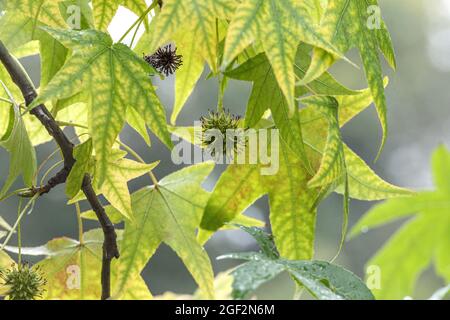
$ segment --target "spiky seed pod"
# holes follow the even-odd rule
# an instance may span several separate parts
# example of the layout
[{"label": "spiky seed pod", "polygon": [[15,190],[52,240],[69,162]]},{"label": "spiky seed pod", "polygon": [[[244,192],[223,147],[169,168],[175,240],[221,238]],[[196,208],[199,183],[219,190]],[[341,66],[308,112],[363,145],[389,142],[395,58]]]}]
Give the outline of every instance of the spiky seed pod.
[{"label": "spiky seed pod", "polygon": [[25,263],[20,266],[12,265],[10,269],[0,271],[0,279],[3,285],[9,287],[9,290],[7,296],[9,300],[34,300],[41,297],[45,289],[44,288],[47,282],[40,271],[39,267],[31,268],[28,263]]},{"label": "spiky seed pod", "polygon": [[[245,145],[245,141],[243,136],[239,136],[245,132],[240,129],[240,117],[232,114],[228,111],[222,111],[218,112],[210,111],[208,116],[202,116],[200,119],[202,126],[202,135],[201,139],[203,145],[213,158],[217,159],[220,155],[216,154],[217,144],[218,143],[222,142],[222,146],[223,156],[230,156],[230,151],[239,152]],[[222,137],[222,141],[216,141],[215,133],[220,133]],[[235,130],[232,136],[227,135],[227,130]],[[230,145],[232,146],[232,150],[230,150]]]},{"label": "spiky seed pod", "polygon": [[177,48],[172,50],[172,46],[169,44],[163,48],[159,48],[154,54],[150,55],[144,55],[144,60],[152,66],[153,68],[167,76],[174,73],[181,66],[183,62],[182,60],[182,56],[176,54]]}]

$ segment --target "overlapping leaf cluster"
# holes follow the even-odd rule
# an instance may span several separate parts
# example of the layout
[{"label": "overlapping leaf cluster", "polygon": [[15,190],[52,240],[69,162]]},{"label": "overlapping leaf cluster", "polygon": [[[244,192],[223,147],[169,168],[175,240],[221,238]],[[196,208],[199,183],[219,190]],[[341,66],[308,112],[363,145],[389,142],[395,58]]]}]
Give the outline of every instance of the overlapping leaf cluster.
[{"label": "overlapping leaf cluster", "polygon": [[[376,0],[297,1],[293,0],[164,0],[161,9],[153,3],[149,6],[142,0],[77,0],[5,1],[4,13],[0,18],[0,40],[18,57],[39,53],[42,65],[41,86],[38,98],[27,110],[45,102],[62,125],[74,125],[80,141],[74,152],[76,163],[67,180],[66,191],[71,203],[84,200],[80,190],[85,172],[92,175],[96,192],[104,195],[110,204],[105,209],[114,222],[126,222],[120,241],[121,257],[113,266],[113,291],[115,297],[146,298],[151,296],[139,274],[162,242],[169,245],[180,257],[199,286],[203,297],[214,297],[213,272],[209,258],[202,246],[213,232],[229,228],[228,221],[255,226],[262,223],[241,214],[264,194],[269,197],[271,225],[277,250],[283,259],[308,260],[313,258],[314,239],[317,203],[333,191],[344,194],[344,222],[348,213],[348,198],[373,201],[407,195],[408,191],[385,182],[341,140],[340,128],[375,101],[381,122],[384,143],[387,131],[385,95],[378,50],[383,52],[391,66],[395,67],[395,58],[385,23],[380,19],[379,29],[368,28],[369,7],[378,5]],[[130,195],[127,184],[131,180],[150,172],[157,164],[146,164],[120,141],[119,134],[127,122],[150,144],[147,127],[168,147],[172,146],[164,108],[150,77],[157,73],[140,57],[143,52],[150,54],[167,42],[175,42],[184,62],[175,75],[175,99],[171,121],[173,126],[207,65],[211,72],[210,76],[220,79],[220,97],[230,79],[252,83],[252,90],[245,112],[245,127],[279,129],[279,170],[274,175],[261,175],[264,164],[229,165],[210,194],[201,185],[214,167],[209,163],[195,165],[172,174]],[[52,240],[46,246],[22,251],[47,257],[39,263],[48,274],[49,279],[46,298],[93,298],[99,296],[100,235],[98,231],[89,231],[76,240],[64,238]],[[33,147],[50,139],[46,132],[27,114],[20,116],[22,97],[1,65],[0,77],[12,96],[0,87],[1,145],[11,152],[10,177],[4,187],[3,194],[20,173],[29,186],[36,170],[35,161],[17,167],[17,158],[33,159]],[[326,71],[337,59],[346,59],[344,54],[353,47],[359,48],[370,89],[354,91],[340,84]],[[134,49],[113,40],[106,30],[120,5],[141,16],[136,25],[144,25],[146,31]],[[81,276],[77,291],[67,290],[63,283],[71,266],[78,266]],[[80,11],[78,31],[71,24],[74,4]],[[93,218],[93,212],[85,212],[84,218]],[[150,22],[146,15],[150,8],[153,14]]]}]

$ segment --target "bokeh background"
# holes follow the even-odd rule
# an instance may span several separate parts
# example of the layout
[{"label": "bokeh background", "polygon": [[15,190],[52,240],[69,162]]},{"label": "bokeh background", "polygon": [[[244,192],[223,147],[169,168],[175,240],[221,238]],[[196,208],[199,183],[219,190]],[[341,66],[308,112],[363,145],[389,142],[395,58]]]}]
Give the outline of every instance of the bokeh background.
[{"label": "bokeh background", "polygon": [[[344,140],[382,177],[395,184],[419,190],[431,188],[430,156],[434,148],[442,143],[449,145],[450,129],[450,0],[379,0],[383,15],[389,27],[397,53],[398,69],[395,73],[385,68],[391,80],[387,92],[390,133],[387,145],[379,161],[373,163],[380,141],[380,130],[374,108],[369,108],[344,128]],[[39,200],[32,214],[26,217],[22,225],[24,246],[34,246],[46,243],[50,239],[63,236],[77,237],[75,209],[66,205],[65,189],[61,186]],[[196,287],[194,282],[174,252],[163,244],[148,264],[143,274],[153,294],[160,294],[167,291],[182,293],[192,293]],[[342,219],[341,197],[332,195],[320,205],[317,225],[316,258],[329,260],[336,252],[340,236]],[[364,265],[394,231],[401,225],[401,221],[365,234],[347,243],[337,262],[363,277]],[[228,231],[218,233],[206,244],[216,273],[229,269],[235,265],[232,261],[216,261],[214,257],[230,252],[255,250],[256,246],[253,240],[241,231]],[[207,80],[205,72],[179,118],[178,125],[190,125],[217,104],[217,83],[215,79]],[[154,138],[152,148],[148,148],[139,136],[127,127],[121,137],[138,151],[147,162],[162,160],[154,173],[160,178],[182,167],[171,164],[169,151]],[[238,114],[243,114],[250,91],[250,83],[232,81],[225,95],[225,107]],[[290,299],[295,289],[288,276],[281,276],[260,289],[257,294],[259,298],[274,299]],[[335,77],[351,88],[358,89],[367,87],[363,73],[344,63],[339,63],[331,69]],[[414,293],[413,298],[428,298],[435,289],[444,285],[430,267],[421,277]],[[135,20],[134,15],[122,7],[109,29],[114,37],[119,37]],[[158,93],[169,114],[173,104],[174,80],[172,76],[163,82],[157,80]],[[354,224],[374,203],[351,201],[350,226]],[[268,207],[267,198],[261,198],[246,213],[267,221],[268,217]],[[0,215],[12,223],[16,215],[17,198],[0,203]],[[38,56],[22,59],[34,82],[39,85],[40,66]],[[8,173],[8,154],[0,149],[0,185]],[[55,148],[54,143],[48,143],[38,148],[38,159],[42,162]],[[205,184],[205,188],[211,190],[223,167],[219,165]],[[145,177],[134,181],[129,185],[133,191],[150,182]],[[359,61],[356,52],[350,52],[349,57],[354,61]],[[95,222],[87,222],[85,228],[97,227]]]}]

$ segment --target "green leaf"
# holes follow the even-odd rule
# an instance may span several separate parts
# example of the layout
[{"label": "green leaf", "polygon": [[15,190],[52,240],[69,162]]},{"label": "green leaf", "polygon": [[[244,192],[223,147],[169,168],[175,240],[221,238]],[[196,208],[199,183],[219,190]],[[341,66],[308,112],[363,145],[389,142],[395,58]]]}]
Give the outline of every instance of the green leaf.
[{"label": "green leaf", "polygon": [[178,53],[183,56],[183,65],[176,71],[175,88],[175,100],[170,122],[175,125],[178,115],[194,89],[195,85],[201,76],[204,68],[204,62],[202,58],[201,51],[198,45],[195,33],[187,33],[183,30],[182,34],[176,36],[175,40],[177,45]]},{"label": "green leaf", "polygon": [[294,62],[298,44],[302,41],[321,48],[339,56],[343,56],[336,48],[324,39],[322,35],[318,33],[310,16],[309,7],[312,1],[306,0],[301,2],[290,0],[244,0],[238,7],[230,25],[226,40],[223,62],[224,67],[229,65],[238,54],[255,41],[261,41],[264,50],[273,68],[276,79],[285,97],[291,114],[295,108],[295,81]]},{"label": "green leaf", "polygon": [[298,281],[315,297],[322,300],[373,300],[374,296],[361,280],[349,271],[341,267],[322,261],[289,261],[284,262],[289,273]]},{"label": "green leaf", "polygon": [[[445,147],[440,146],[433,155],[433,169],[437,190],[432,192],[422,192],[406,198],[391,199],[375,207],[365,215],[353,228],[351,235],[353,236],[384,224],[389,223],[401,218],[410,217],[411,219],[407,222],[401,228],[367,264],[379,266],[382,273],[380,290],[374,290],[375,295],[381,299],[399,299],[412,295],[416,281],[420,275],[434,259],[437,273],[447,281],[450,281],[450,255],[448,251],[450,223],[449,207],[450,203],[447,180],[449,179],[450,165],[449,159],[450,153]],[[403,254],[408,251],[408,255]]]},{"label": "green leaf", "polygon": [[[278,84],[270,64],[267,58],[264,54],[259,54],[244,63],[235,69],[225,73],[228,77],[239,80],[249,81],[253,81],[253,86],[247,108],[245,119],[246,126],[253,127],[258,123],[267,109],[271,110],[275,123],[280,131],[281,136],[306,164],[307,168],[302,140],[301,119],[296,113],[291,117],[289,117],[289,111],[286,100]],[[308,92],[323,95],[351,95],[357,92],[348,89],[339,84],[332,76],[327,73],[305,87],[300,85],[296,89],[296,98]],[[298,77],[302,77],[306,71],[310,63],[310,46],[304,45],[298,47],[295,63],[295,73]]]},{"label": "green leaf", "polygon": [[307,182],[309,177],[300,161],[281,140],[279,148],[280,155],[278,172],[272,175],[261,175],[262,165],[229,165],[218,181],[213,191],[206,207],[201,226],[205,230],[218,230],[223,224],[231,221],[264,194],[269,194],[270,214],[270,220],[276,245],[282,257],[290,259],[312,259],[316,213],[314,206],[314,201],[317,196],[317,190],[307,188]]},{"label": "green leaf", "polygon": [[[146,2],[143,0],[121,0],[117,1],[105,0],[92,0],[93,8],[95,27],[99,30],[106,31],[110,23],[117,11],[120,5],[124,6],[140,16],[144,14],[147,8]],[[145,23],[148,20],[144,19]]]},{"label": "green leaf", "polygon": [[[14,103],[10,108],[8,129],[0,139],[0,147],[5,148],[9,153],[9,172],[5,182],[0,192],[0,197],[4,195],[10,188],[18,176],[21,175],[26,186],[31,187],[33,184],[33,180],[36,169],[36,157],[35,152],[20,114],[19,106]],[[9,99],[14,101],[14,98],[1,80],[0,83],[5,91],[9,94]]]},{"label": "green leaf", "polygon": [[324,114],[328,122],[329,127],[326,144],[322,157],[320,166],[314,177],[308,182],[309,187],[315,187],[326,186],[334,183],[338,180],[340,184],[346,173],[345,157],[338,119],[338,103],[335,98],[327,97],[322,97],[312,96],[301,101],[306,105],[318,109],[320,113]]},{"label": "green leaf", "polygon": [[[100,281],[101,275],[102,255],[103,235],[101,229],[94,229],[83,234],[83,246],[77,241],[66,237],[53,239],[43,246],[34,248],[23,248],[23,255],[44,256],[46,257],[37,263],[47,281],[45,288],[43,299],[50,300],[56,299],[61,300],[94,300],[101,296],[101,285]],[[150,299],[151,295],[144,280],[137,272],[129,280],[121,295],[116,295],[112,298],[131,299]],[[117,260],[112,263],[111,271],[112,289],[116,288],[118,283]],[[121,233],[119,231],[119,247]]]},{"label": "green leaf", "polygon": [[49,0],[19,0],[15,1],[8,1],[7,4],[6,10],[16,11],[21,13],[21,15],[35,19],[35,20],[52,27],[64,28],[66,27],[66,23],[60,12],[59,1]]},{"label": "green leaf", "polygon": [[144,140],[148,146],[151,146],[151,141],[147,131],[146,125],[144,120],[137,111],[133,108],[129,108],[127,111],[127,122]]},{"label": "green leaf", "polygon": [[137,162],[124,158],[126,152],[117,149],[112,152],[108,161],[107,170],[105,180],[99,189],[112,206],[116,208],[126,219],[133,220],[133,215],[131,205],[131,199],[127,183],[131,180],[143,175],[149,172],[156,167],[159,162],[155,162],[151,164],[145,164]]},{"label": "green leaf", "polygon": [[148,31],[141,39],[135,50],[137,52],[147,52],[152,53],[156,51],[158,47],[174,39],[177,32],[183,30],[183,34],[191,34],[195,35],[198,52],[201,52],[202,56],[207,62],[213,71],[217,73],[218,47],[218,41],[216,33],[216,18],[227,18],[234,10],[236,2],[227,0],[193,0],[189,1],[179,0],[166,0],[160,13],[154,18],[153,18]]},{"label": "green leaf", "polygon": [[210,173],[214,166],[210,163],[204,163],[183,169],[165,177],[156,186],[144,188],[132,194],[132,205],[135,222],[131,223],[126,222],[122,245],[122,251],[117,271],[120,275],[118,291],[127,285],[131,275],[139,274],[162,242],[171,247],[179,256],[201,289],[209,298],[213,298],[213,273],[208,255],[196,239],[196,230],[199,226],[204,207],[209,196],[208,192],[202,189],[201,184]]},{"label": "green leaf", "polygon": [[13,263],[14,265],[14,260],[12,260],[6,252],[2,251],[0,251],[0,270],[10,268]]},{"label": "green leaf", "polygon": [[92,139],[88,139],[88,140],[74,148],[73,154],[76,161],[69,174],[66,183],[66,193],[70,200],[77,195],[81,188],[84,176],[88,171],[89,163],[91,158],[92,150]]},{"label": "green leaf", "polygon": [[[395,68],[395,56],[390,37],[386,27],[384,21],[380,20],[380,26],[369,27],[370,18],[368,9],[372,6],[376,6],[379,8],[377,0],[356,0],[352,1],[344,0],[328,1],[328,6],[323,16],[321,26],[325,39],[329,41],[341,51],[346,52],[352,48],[357,47],[360,53],[368,82],[377,110],[380,120],[383,132],[383,137],[380,149],[381,152],[387,137],[386,100],[383,85],[383,79],[381,65],[378,55],[378,48],[382,51],[392,67]],[[315,79],[330,67],[335,62],[336,58],[335,56],[318,48],[314,50],[312,66],[303,80],[303,83],[307,83]]]},{"label": "green leaf", "polygon": [[50,99],[59,99],[68,97],[81,92],[85,93],[89,98],[88,104],[89,108],[89,129],[99,167],[98,176],[98,181],[100,185],[105,181],[108,161],[114,143],[126,120],[126,114],[128,106],[135,108],[157,136],[168,146],[172,145],[167,128],[164,109],[157,97],[148,75],[151,71],[150,67],[127,47],[121,44],[112,44],[111,38],[105,34],[94,30],[82,31],[65,31],[46,28],[45,30],[67,47],[73,49],[73,54],[58,73],[40,94],[30,107],[31,108]]},{"label": "green leaf", "polygon": [[[251,292],[255,290],[262,284],[272,279],[283,271],[287,271],[293,278],[310,292],[315,297],[319,299],[332,300],[373,300],[374,298],[371,292],[360,279],[350,272],[341,267],[322,261],[298,261],[281,259],[274,255],[272,250],[263,250],[262,253],[249,252],[230,254],[218,257],[219,260],[226,259],[238,259],[250,261],[241,265],[231,273],[234,277],[233,286],[233,297],[236,299],[243,299]],[[262,230],[254,229],[246,229],[258,242],[264,246],[270,241],[268,234],[261,234]]]},{"label": "green leaf", "polygon": [[243,264],[233,271],[231,273],[234,278],[232,286],[233,290],[232,295],[234,299],[243,299],[250,293],[256,290],[261,285],[271,280],[284,271],[283,266],[274,261],[268,260],[259,260],[257,261],[251,261]]},{"label": "green leaf", "polygon": [[251,235],[257,242],[261,249],[263,253],[264,254],[270,258],[277,259],[279,256],[274,243],[273,238],[270,234],[267,233],[263,230],[259,228],[253,227],[249,227],[241,225],[238,225],[239,228],[244,231]]}]

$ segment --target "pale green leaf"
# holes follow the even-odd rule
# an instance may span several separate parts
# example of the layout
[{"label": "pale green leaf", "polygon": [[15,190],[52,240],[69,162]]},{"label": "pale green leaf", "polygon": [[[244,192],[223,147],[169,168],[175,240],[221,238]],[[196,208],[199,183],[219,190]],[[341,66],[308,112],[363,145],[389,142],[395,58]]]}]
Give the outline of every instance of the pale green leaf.
[{"label": "pale green leaf", "polygon": [[172,248],[179,256],[199,286],[209,299],[214,296],[213,287],[213,274],[208,255],[196,239],[196,230],[199,226],[204,207],[209,196],[208,192],[202,189],[201,184],[213,168],[213,164],[205,163],[186,168],[167,176],[159,182],[157,186],[143,188],[132,195],[132,205],[134,217],[134,222],[125,224],[121,258],[117,271],[120,275],[118,291],[127,284],[131,275],[138,273],[143,269],[158,247],[163,242]]},{"label": "pale green leaf", "polygon": [[[36,158],[35,151],[32,145],[23,121],[20,115],[20,111],[18,106],[14,104],[9,109],[9,122],[7,130],[0,139],[0,147],[5,148],[9,153],[9,172],[5,182],[0,192],[0,197],[8,191],[18,176],[21,175],[26,186],[32,187],[34,175],[36,171]],[[2,88],[9,93],[10,93],[6,87]],[[12,95],[8,96],[12,101],[13,99]],[[0,80],[0,84],[3,85],[3,84]]]},{"label": "pale green leaf", "polygon": [[178,116],[182,108],[191,94],[204,69],[204,64],[198,44],[195,33],[187,33],[183,31],[183,33],[177,36],[175,39],[177,45],[178,53],[183,56],[183,65],[176,71],[175,88],[175,100],[170,122],[174,125]]},{"label": "pale green leaf", "polygon": [[66,181],[66,193],[69,198],[70,199],[76,196],[80,190],[82,185],[84,176],[88,172],[88,168],[92,153],[92,140],[90,139],[85,142],[76,146],[73,151],[73,155],[76,161],[69,174]]},{"label": "pale green leaf", "polygon": [[238,54],[255,41],[260,40],[266,55],[272,67],[279,86],[284,94],[291,115],[295,108],[295,85],[296,79],[294,69],[294,64],[297,47],[300,41],[319,47],[341,56],[339,51],[319,34],[310,15],[310,6],[313,5],[311,0],[302,1],[284,0],[245,0],[240,4],[230,25],[226,40],[223,62],[224,67],[229,65]]},{"label": "pale green leaf", "polygon": [[[383,20],[379,17],[371,17],[376,19],[380,18],[380,26],[373,25],[369,25],[372,21],[368,10],[370,6],[376,6],[379,8],[377,0],[338,0],[329,2],[322,20],[321,27],[324,37],[344,53],[355,47],[359,49],[368,82],[380,120],[383,132],[383,137],[380,149],[380,153],[385,143],[388,132],[386,114],[386,100],[383,85],[383,79],[381,65],[378,55],[378,48],[382,51],[390,64],[395,68],[395,57],[389,34]],[[335,60],[334,56],[317,47],[313,55],[313,62],[308,73],[303,80],[303,83],[307,83],[316,78],[328,69]]]},{"label": "pale green leaf", "polygon": [[447,174],[450,172],[448,159],[450,153],[441,145],[433,155],[433,166],[435,178],[437,185],[437,190],[432,192],[422,192],[410,197],[391,199],[377,206],[367,213],[353,228],[352,236],[368,230],[396,220],[400,218],[411,217],[400,229],[368,263],[368,265],[374,265],[380,268],[381,273],[380,288],[373,292],[377,297],[383,299],[399,299],[412,295],[415,284],[421,273],[434,261],[436,272],[448,282],[450,278],[450,271],[449,267],[450,255],[448,250],[450,223],[449,207],[450,201],[446,180],[450,178]]},{"label": "pale green leaf", "polygon": [[115,15],[120,5],[121,5],[129,9],[135,13],[139,16],[143,15],[147,8],[146,2],[143,0],[118,0],[120,1],[112,0],[92,0],[93,9],[93,13],[95,25],[97,29],[102,31],[106,31],[111,21]]},{"label": "pale green leaf", "polygon": [[105,180],[99,189],[112,206],[116,208],[126,219],[133,220],[133,214],[131,206],[131,199],[127,183],[131,180],[148,173],[157,166],[158,162],[150,164],[145,164],[122,158],[125,156],[126,152],[119,150],[113,150],[108,160]]},{"label": "pale green leaf", "polygon": [[113,145],[126,120],[126,112],[128,106],[135,108],[152,130],[166,145],[171,146],[171,141],[167,128],[164,110],[157,97],[148,75],[151,71],[150,67],[127,47],[121,44],[112,44],[111,38],[106,34],[96,31],[67,31],[48,29],[45,29],[56,39],[73,50],[73,54],[62,68],[33,103],[31,108],[50,99],[59,99],[68,97],[81,92],[86,93],[89,98],[89,129],[99,167],[98,174],[98,180],[100,185],[105,181],[108,159]]},{"label": "pale green leaf", "polygon": [[138,52],[145,52],[152,53],[156,51],[158,47],[174,39],[177,32],[182,30],[184,34],[191,34],[195,35],[198,52],[200,52],[211,68],[215,73],[217,70],[218,50],[218,41],[216,31],[216,18],[226,18],[235,8],[236,2],[228,0],[193,0],[189,1],[179,0],[166,0],[161,11],[151,22],[149,30],[141,39],[135,50]]}]

